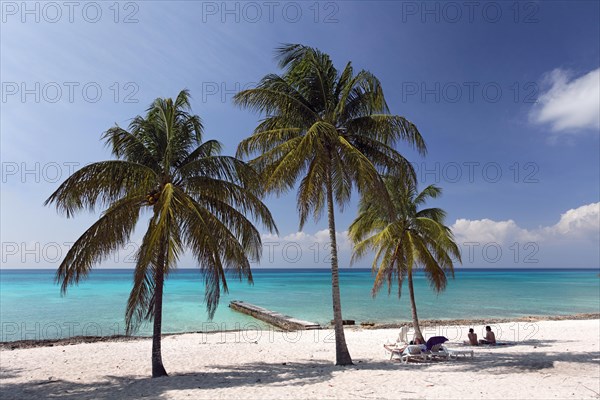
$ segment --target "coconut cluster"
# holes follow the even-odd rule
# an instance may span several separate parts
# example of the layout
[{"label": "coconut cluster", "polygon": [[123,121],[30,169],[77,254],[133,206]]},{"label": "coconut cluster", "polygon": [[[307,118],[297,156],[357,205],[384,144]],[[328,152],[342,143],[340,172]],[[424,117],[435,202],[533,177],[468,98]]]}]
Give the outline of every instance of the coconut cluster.
[{"label": "coconut cluster", "polygon": [[149,205],[153,205],[157,202],[160,197],[160,195],[159,191],[155,190],[146,195],[146,198]]}]

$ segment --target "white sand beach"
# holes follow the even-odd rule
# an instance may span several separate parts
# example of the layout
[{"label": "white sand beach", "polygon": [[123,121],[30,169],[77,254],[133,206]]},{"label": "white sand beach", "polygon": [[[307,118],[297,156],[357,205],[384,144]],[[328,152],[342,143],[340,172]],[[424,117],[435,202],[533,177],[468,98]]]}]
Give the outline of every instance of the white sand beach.
[{"label": "white sand beach", "polygon": [[[275,331],[174,335],[163,338],[163,360],[170,377],[151,379],[150,340],[104,342],[10,350],[5,349],[0,352],[1,399],[48,398],[87,399],[141,398],[152,399],[209,399],[220,398],[269,399],[296,398],[393,399],[404,398],[419,399],[458,398],[489,399],[575,399],[600,397],[600,320],[591,320],[503,323],[493,327],[499,340],[508,345],[492,347],[474,347],[475,357],[455,360],[404,364],[388,359],[381,344],[397,335],[397,329],[374,329],[346,328],[346,337],[355,365],[348,367],[334,367],[334,347],[332,331],[328,330],[285,333]],[[467,326],[428,328],[424,333],[426,337],[441,334],[450,338],[449,348],[467,348],[458,344],[466,338]],[[476,332],[482,332],[482,326],[474,326]]]}]

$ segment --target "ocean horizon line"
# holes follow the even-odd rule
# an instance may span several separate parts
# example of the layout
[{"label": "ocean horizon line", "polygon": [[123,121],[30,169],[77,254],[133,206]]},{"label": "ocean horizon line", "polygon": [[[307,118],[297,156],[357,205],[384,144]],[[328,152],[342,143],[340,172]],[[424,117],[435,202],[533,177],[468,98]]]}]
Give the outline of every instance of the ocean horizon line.
[{"label": "ocean horizon line", "polygon": [[[454,268],[454,272],[463,271],[530,271],[543,270],[566,271],[578,271],[596,270],[600,271],[600,267],[525,267],[527,268],[513,267],[462,267],[458,268]],[[251,271],[303,271],[330,271],[329,267],[254,267]],[[50,271],[54,271],[58,268],[10,268],[0,267],[0,271]],[[129,268],[117,267],[99,267],[94,269],[90,272],[99,271],[134,271],[134,267]],[[339,271],[370,271],[373,269],[366,267],[340,267]],[[173,272],[182,270],[191,271],[198,271],[199,267],[178,267],[173,269]],[[421,271],[418,268],[416,272]]]}]

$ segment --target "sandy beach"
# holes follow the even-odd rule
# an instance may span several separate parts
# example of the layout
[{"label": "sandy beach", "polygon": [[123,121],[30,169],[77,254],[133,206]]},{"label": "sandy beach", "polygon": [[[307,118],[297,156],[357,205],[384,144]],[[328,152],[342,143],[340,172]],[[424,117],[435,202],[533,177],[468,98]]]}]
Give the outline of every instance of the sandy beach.
[{"label": "sandy beach", "polygon": [[[499,340],[506,345],[491,347],[473,347],[476,355],[455,360],[404,364],[390,360],[381,345],[397,336],[397,329],[374,329],[346,328],[346,336],[355,365],[350,367],[335,367],[333,335],[331,330],[305,331],[287,333],[276,331],[250,331],[204,334],[198,333],[168,336],[163,339],[163,360],[170,377],[150,379],[150,340],[99,342],[0,351],[0,374],[2,399],[41,398],[104,399],[121,398],[182,399],[242,398],[255,399],[304,398],[308,399],[339,398],[423,399],[428,398],[520,398],[524,399],[573,398],[600,398],[600,319],[587,320],[501,323],[493,326]],[[439,326],[425,328],[425,337],[442,334],[450,339],[448,348],[467,349],[462,344],[469,326]],[[482,332],[482,325],[474,325],[476,332]]]}]

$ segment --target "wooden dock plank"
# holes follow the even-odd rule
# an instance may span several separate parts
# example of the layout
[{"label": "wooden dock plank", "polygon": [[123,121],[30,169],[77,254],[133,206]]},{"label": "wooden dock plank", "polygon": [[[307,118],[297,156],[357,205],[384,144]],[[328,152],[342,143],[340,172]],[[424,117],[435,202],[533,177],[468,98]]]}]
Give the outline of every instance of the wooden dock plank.
[{"label": "wooden dock plank", "polygon": [[320,325],[312,322],[301,320],[248,303],[241,301],[231,301],[229,307],[234,310],[251,316],[265,322],[287,331],[300,330],[321,329]]}]

